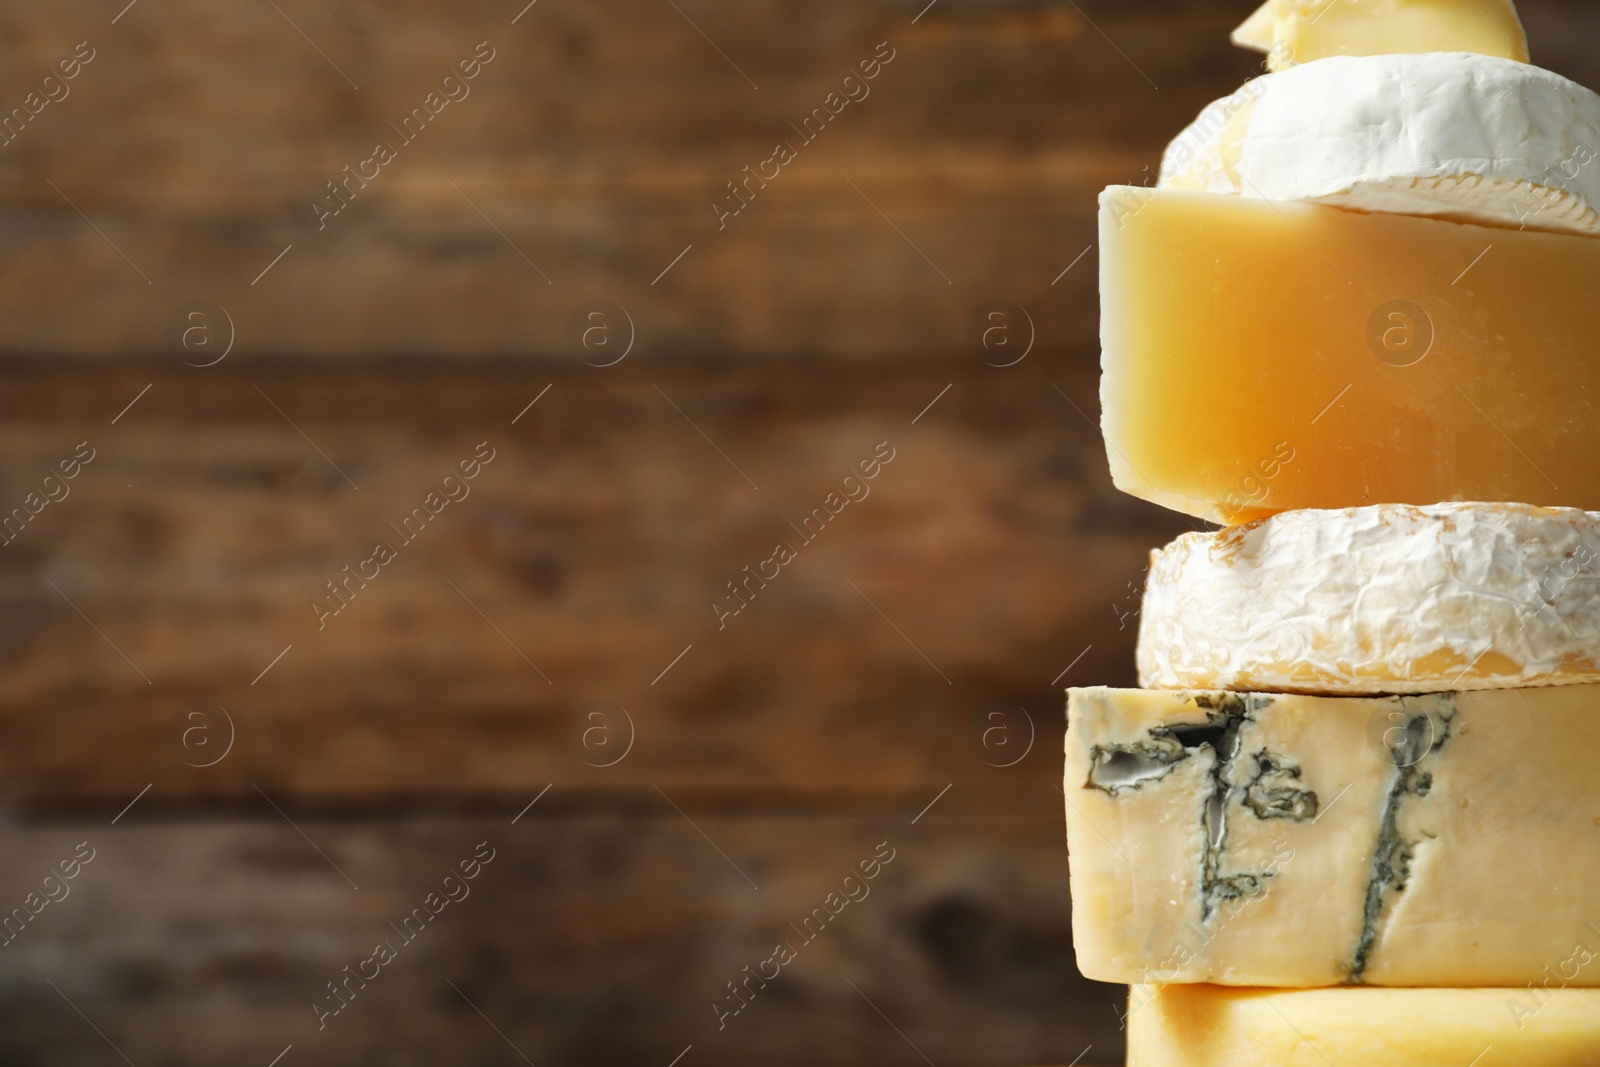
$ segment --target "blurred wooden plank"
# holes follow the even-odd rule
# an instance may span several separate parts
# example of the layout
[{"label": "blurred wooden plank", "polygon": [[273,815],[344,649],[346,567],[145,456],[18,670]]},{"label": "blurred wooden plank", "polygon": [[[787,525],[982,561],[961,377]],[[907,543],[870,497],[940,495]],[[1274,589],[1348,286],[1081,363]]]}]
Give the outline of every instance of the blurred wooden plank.
[{"label": "blurred wooden plank", "polygon": [[[1260,65],[1226,38],[1251,3],[1095,4],[1093,27],[1069,4],[938,4],[913,23],[925,4],[698,0],[679,12],[659,0],[615,0],[603,6],[470,0],[448,6],[400,0],[378,9],[349,1],[214,6],[194,0],[134,5],[113,26],[99,0],[64,0],[0,13],[13,61],[0,79],[0,103],[18,104],[83,40],[94,58],[0,155],[0,353],[113,354],[164,350],[167,316],[184,301],[205,298],[226,307],[239,325],[240,353],[338,356],[353,352],[467,356],[562,353],[565,321],[580,301],[601,295],[629,307],[640,325],[640,350],[681,356],[731,352],[913,357],[959,347],[966,322],[984,301],[1051,302],[1058,314],[1042,328],[1054,344],[1094,343],[1093,271],[1049,283],[1093,237],[1094,196],[1108,183],[1151,180],[1163,147],[1207,102],[1232,90]],[[711,206],[834,90],[884,41],[895,59],[725,230]],[[1600,84],[1600,9],[1574,0],[1530,0],[1522,6],[1539,60],[1590,85]],[[484,40],[496,56],[410,145],[390,129]],[[381,140],[399,142],[398,155],[323,229],[312,204]]]},{"label": "blurred wooden plank", "polygon": [[[682,355],[732,351],[904,356],[957,346],[968,317],[997,291],[1015,304],[1050,297],[1063,313],[1048,335],[1056,343],[1093,343],[1093,272],[1048,284],[1093,236],[1093,198],[1105,184],[1149,179],[1165,143],[1208,101],[1234,88],[1257,64],[1225,39],[1247,4],[1106,5],[1095,16],[1115,48],[1066,4],[939,6],[912,25],[919,4],[694,4],[688,12],[730,58],[719,57],[684,16],[653,0],[534,7],[513,27],[517,4],[476,0],[444,8],[409,0],[376,13],[352,3],[217,8],[192,0],[135,7],[111,27],[100,5],[76,1],[6,12],[0,29],[17,49],[0,98],[20,101],[79,40],[88,39],[96,57],[0,156],[0,352],[108,353],[161,350],[168,314],[184,300],[210,298],[235,316],[244,352],[333,356],[352,351],[465,355],[561,352],[565,319],[582,299],[605,294],[635,312],[644,350]],[[896,59],[739,217],[720,230],[712,204],[884,40]],[[404,116],[484,39],[496,57],[412,144],[323,229],[312,204]],[[1600,30],[1594,6],[1550,0],[1523,5],[1543,61],[1592,84],[1600,81],[1600,60],[1579,45]],[[658,285],[651,282],[690,245],[693,251]],[[265,280],[250,283],[291,244]]]},{"label": "blurred wooden plank", "polygon": [[[540,4],[511,26],[522,3],[482,0],[454,4],[315,2],[220,8],[194,0],[136,6],[112,27],[100,3],[74,0],[0,16],[0,33],[19,44],[0,99],[21,99],[73,43],[88,37],[97,56],[0,158],[0,352],[109,354],[163,350],[167,315],[183,301],[204,297],[227,308],[239,326],[241,353],[480,355],[563,352],[565,320],[581,300],[602,295],[630,307],[641,327],[641,351],[690,355],[710,351],[902,355],[959,347],[968,320],[985,299],[1059,301],[1052,341],[1093,342],[1092,270],[1049,284],[1093,237],[1093,195],[1107,182],[1138,180],[1165,138],[1252,65],[1224,41],[1233,14],[1223,7],[1167,6],[1159,16],[1098,12],[1132,64],[1065,5],[934,8],[912,25],[923,4],[694,2],[679,12],[658,0],[617,0],[602,7]],[[347,165],[355,166],[482,39],[497,58],[323,230],[311,205]],[[725,231],[711,205],[763,158],[885,41],[896,58]],[[694,249],[664,280],[651,283],[689,245]],[[251,281],[289,245],[294,247],[258,284]]]},{"label": "blurred wooden plank", "polygon": [[[533,1063],[666,1065],[692,1044],[682,1064],[873,1065],[922,1062],[911,1044],[937,1064],[1066,1062],[1092,1044],[1094,1056],[1120,1056],[1117,1010],[1124,991],[1079,978],[1071,955],[1064,843],[1044,790],[1003,819],[970,820],[938,808],[913,826],[909,817],[681,818],[656,796],[650,816],[605,812],[553,817],[538,805],[519,821],[418,819],[355,823],[296,817],[305,838],[262,803],[262,817],[155,823],[137,806],[119,822],[16,824],[0,830],[0,900],[16,905],[85,840],[96,856],[7,948],[0,976],[0,1061],[17,1065],[120,1062],[73,1005],[133,1062],[189,1067],[219,1063],[266,1064],[292,1043],[289,1062],[301,1065],[522,1063],[508,1041]],[[485,840],[495,857],[409,945],[392,928]],[[397,946],[397,957],[319,1030],[314,1003],[384,941]],[[713,1004],[787,941],[797,955],[721,1029]],[[893,859],[824,925],[813,919],[808,943],[795,928],[885,843]]]},{"label": "blurred wooden plank", "polygon": [[[1098,450],[1092,353],[1042,349],[1004,370],[971,358],[896,374],[834,366],[679,368],[633,357],[608,370],[551,366],[460,371],[381,365],[335,372],[268,371],[229,359],[207,370],[151,363],[145,372],[14,371],[0,400],[0,514],[7,514],[84,440],[97,457],[0,552],[0,791],[15,800],[121,802],[153,782],[152,801],[255,796],[252,784],[323,801],[449,793],[521,796],[552,781],[593,789],[647,785],[897,794],[959,779],[981,785],[1036,737],[1024,774],[1056,778],[1064,685],[1131,681],[1134,594],[1149,548],[1190,527],[1184,519],[1114,492]],[[486,440],[496,456],[412,543],[403,543],[396,526]],[[329,584],[369,557],[380,539],[399,553],[338,615],[318,620]],[[799,528],[879,448],[895,457],[808,544]],[[721,628],[714,604],[737,605],[727,585],[772,556],[780,540],[798,556]],[[211,718],[183,718],[198,700]]]}]

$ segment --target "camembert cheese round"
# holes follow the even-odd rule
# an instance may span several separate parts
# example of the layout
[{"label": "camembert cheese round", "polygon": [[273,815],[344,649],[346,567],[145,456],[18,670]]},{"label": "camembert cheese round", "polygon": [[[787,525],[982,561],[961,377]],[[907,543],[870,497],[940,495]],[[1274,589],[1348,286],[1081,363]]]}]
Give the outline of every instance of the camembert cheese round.
[{"label": "camembert cheese round", "polygon": [[1341,510],[1298,510],[1213,533],[1189,533],[1154,553],[1142,604],[1137,657],[1142,686],[1154,689],[1221,689],[1347,695],[1511,688],[1600,682],[1600,513],[1505,503],[1449,503],[1429,506],[1379,505]]},{"label": "camembert cheese round", "polygon": [[1159,186],[1284,201],[1316,202],[1358,211],[1417,215],[1507,227],[1590,234],[1600,231],[1600,95],[1556,73],[1510,59],[1463,52],[1328,57],[1253,79],[1233,95],[1213,103],[1166,149]]}]

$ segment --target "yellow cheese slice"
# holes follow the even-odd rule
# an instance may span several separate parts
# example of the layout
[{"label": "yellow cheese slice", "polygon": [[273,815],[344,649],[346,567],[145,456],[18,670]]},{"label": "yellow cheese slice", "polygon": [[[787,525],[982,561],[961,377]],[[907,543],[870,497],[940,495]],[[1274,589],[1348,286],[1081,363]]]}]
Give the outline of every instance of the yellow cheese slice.
[{"label": "yellow cheese slice", "polygon": [[1224,689],[1356,695],[1600,683],[1600,513],[1512,504],[1463,503],[1428,506],[1384,505],[1334,511],[1298,510],[1214,533],[1188,533],[1153,555],[1139,615],[1138,667],[1142,686],[1158,689]]},{"label": "yellow cheese slice", "polygon": [[1235,45],[1267,53],[1269,69],[1274,71],[1332,56],[1440,52],[1469,52],[1528,62],[1527,37],[1511,0],[1269,0],[1232,34]]},{"label": "yellow cheese slice", "polygon": [[1272,53],[1278,40],[1279,0],[1267,0],[1233,31],[1231,39],[1236,46],[1265,53]]},{"label": "yellow cheese slice", "polygon": [[1080,970],[1090,979],[1118,983],[1208,983],[1255,986],[1525,986],[1558,972],[1571,987],[1600,987],[1600,833],[1600,685],[1383,698],[1079,689],[1070,692],[1064,778],[1075,949]]},{"label": "yellow cheese slice", "polygon": [[1135,986],[1130,992],[1127,1067],[1600,1067],[1600,990],[1561,989],[1554,983],[1548,988],[1243,990],[1206,986]]},{"label": "yellow cheese slice", "polygon": [[1600,509],[1600,239],[1179,190],[1113,186],[1101,196],[1102,422],[1114,482],[1128,493],[1229,526],[1294,508],[1342,508],[1382,502],[1425,504],[1454,500],[1512,501]]}]

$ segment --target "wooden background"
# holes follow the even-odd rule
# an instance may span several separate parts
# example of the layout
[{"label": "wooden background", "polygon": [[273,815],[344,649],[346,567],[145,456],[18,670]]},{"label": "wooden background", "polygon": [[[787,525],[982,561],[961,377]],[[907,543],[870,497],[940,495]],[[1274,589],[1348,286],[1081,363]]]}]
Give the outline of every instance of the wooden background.
[{"label": "wooden background", "polygon": [[[1096,430],[1093,211],[1099,186],[1144,180],[1168,137],[1256,66],[1225,39],[1248,5],[1213,3],[878,3],[678,0],[250,3],[69,0],[0,12],[0,105],[15,106],[84,39],[96,57],[0,154],[0,515],[22,502],[84,440],[96,458],[0,552],[0,910],[16,907],[84,840],[97,857],[0,955],[0,1063],[43,1064],[641,1064],[1019,1065],[1119,1060],[1118,990],[1082,981],[1072,961],[1058,772],[1064,685],[1128,683],[1144,553],[1190,524],[1111,490]],[[311,1004],[483,840],[497,855],[462,900],[320,1032]],[[310,203],[484,39],[496,59],[322,232]],[[896,59],[722,232],[710,202],[885,40]],[[883,841],[896,860],[724,1030],[710,1006]],[[496,458],[322,630],[312,603],[485,440]],[[722,630],[712,605],[883,441],[895,459]],[[1600,9],[1578,0],[1529,0],[1523,12],[1541,63],[1597,85]],[[583,348],[569,324],[604,300],[614,348]],[[168,328],[196,300],[214,307],[187,349]],[[985,348],[973,323],[1002,309],[1011,344]]]}]

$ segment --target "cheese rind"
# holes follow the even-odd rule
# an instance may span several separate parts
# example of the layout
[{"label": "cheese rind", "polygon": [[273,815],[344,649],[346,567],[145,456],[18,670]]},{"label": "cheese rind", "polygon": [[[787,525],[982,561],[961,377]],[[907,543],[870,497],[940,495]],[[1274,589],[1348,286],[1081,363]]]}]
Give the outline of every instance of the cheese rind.
[{"label": "cheese rind", "polygon": [[1600,683],[1600,513],[1512,504],[1463,503],[1428,506],[1386,505],[1334,511],[1296,510],[1216,533],[1188,533],[1154,553],[1141,607],[1137,658],[1142,686],[1154,689],[1222,689],[1357,695]]},{"label": "cheese rind", "polygon": [[1527,38],[1511,0],[1269,0],[1231,35],[1235,45],[1268,53],[1268,68],[1275,71],[1337,55],[1367,55],[1393,53],[1472,52],[1526,62],[1529,58]]},{"label": "cheese rind", "polygon": [[1131,989],[1128,1022],[1128,1067],[1569,1067],[1600,1067],[1600,990],[1548,988],[1243,990],[1204,985],[1146,986]]},{"label": "cheese rind", "polygon": [[1509,227],[1592,234],[1600,232],[1600,95],[1558,74],[1512,60],[1460,53],[1336,57],[1251,80],[1230,97],[1214,102],[1168,148],[1161,168],[1160,186],[1284,201],[1318,202],[1354,210],[1418,215]]},{"label": "cheese rind", "polygon": [[1114,481],[1125,492],[1229,526],[1295,508],[1343,508],[1381,502],[1428,504],[1453,500],[1520,501],[1600,510],[1600,298],[1600,241],[1580,236],[1503,230],[1407,216],[1364,214],[1318,205],[1161,189],[1112,187],[1101,200],[1102,424]]},{"label": "cheese rind", "polygon": [[[1080,971],[1099,981],[1306,987],[1354,984],[1389,986],[1522,986],[1571,960],[1576,944],[1600,953],[1600,686],[1565,687],[1383,698],[1079,689],[1070,691],[1064,777],[1075,944]],[[1567,978],[1574,987],[1600,986],[1600,961]]]}]

